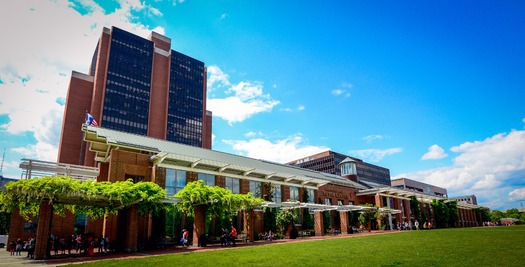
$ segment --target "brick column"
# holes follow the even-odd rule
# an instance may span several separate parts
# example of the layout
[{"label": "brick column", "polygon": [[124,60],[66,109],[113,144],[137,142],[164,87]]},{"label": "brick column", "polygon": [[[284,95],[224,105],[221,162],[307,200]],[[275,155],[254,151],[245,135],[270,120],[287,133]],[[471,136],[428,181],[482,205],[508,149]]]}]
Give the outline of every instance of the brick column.
[{"label": "brick column", "polygon": [[52,221],[53,210],[53,206],[49,202],[49,200],[42,200],[40,205],[38,219],[38,223],[35,242],[35,246],[34,257],[38,260],[47,258],[48,240],[50,236],[50,232]]},{"label": "brick column", "polygon": [[410,204],[409,200],[402,200],[403,202],[404,209],[404,213],[403,224],[405,220],[406,221],[410,220]]},{"label": "brick column", "polygon": [[375,197],[375,205],[380,208],[384,207],[383,206],[382,196],[378,194],[376,194]]},{"label": "brick column", "polygon": [[192,241],[193,246],[199,246],[200,242],[199,241],[200,236],[205,233],[205,219],[206,205],[200,205],[194,207],[194,220],[193,239],[193,243]]},{"label": "brick column", "polygon": [[256,234],[254,232],[255,228],[255,211],[253,210],[249,210],[244,212],[244,231],[247,236],[247,240],[251,242],[255,241],[254,235]]},{"label": "brick column", "polygon": [[139,225],[138,218],[139,220],[138,211],[138,206],[134,205],[127,208],[127,221],[128,225],[127,225],[125,242],[124,249],[125,252],[136,252],[138,247],[138,235]]},{"label": "brick column", "polygon": [[348,211],[340,211],[340,219],[341,229],[340,229],[342,234],[348,234],[349,222],[348,215]]},{"label": "brick column", "polygon": [[[377,194],[375,196],[375,204],[377,207],[382,208],[383,206],[383,197],[381,195]],[[382,224],[381,220],[377,219],[377,226],[380,231]]]},{"label": "brick column", "polygon": [[321,211],[314,211],[315,236],[323,236],[324,234],[324,227],[323,216],[323,212]]}]

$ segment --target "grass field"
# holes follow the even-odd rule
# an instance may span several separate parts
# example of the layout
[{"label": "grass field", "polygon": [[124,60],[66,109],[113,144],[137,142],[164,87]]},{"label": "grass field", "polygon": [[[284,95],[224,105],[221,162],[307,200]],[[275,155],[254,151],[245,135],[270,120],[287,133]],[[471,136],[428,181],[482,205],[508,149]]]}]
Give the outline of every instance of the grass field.
[{"label": "grass field", "polygon": [[264,246],[259,246],[194,253],[185,253],[134,259],[103,261],[83,264],[80,266],[273,266],[408,266],[525,266],[525,226],[445,229],[436,229],[428,231],[407,231],[381,235],[364,236],[349,238],[338,238],[307,242],[288,243]]}]

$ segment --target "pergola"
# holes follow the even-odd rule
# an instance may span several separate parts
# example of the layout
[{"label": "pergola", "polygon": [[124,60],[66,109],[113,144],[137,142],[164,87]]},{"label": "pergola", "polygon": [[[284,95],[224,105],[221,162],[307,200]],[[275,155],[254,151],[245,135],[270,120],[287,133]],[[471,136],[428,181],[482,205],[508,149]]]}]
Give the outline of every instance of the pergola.
[{"label": "pergola", "polygon": [[[391,197],[400,199],[409,200],[414,197],[420,202],[429,204],[433,202],[433,200],[443,200],[447,202],[457,201],[443,197],[434,195],[426,194],[420,192],[401,189],[392,187],[384,186],[370,189],[360,190],[357,194],[357,196],[374,195],[378,195],[386,197]],[[461,208],[469,210],[474,209],[483,208],[483,206],[460,202],[456,205]]]}]

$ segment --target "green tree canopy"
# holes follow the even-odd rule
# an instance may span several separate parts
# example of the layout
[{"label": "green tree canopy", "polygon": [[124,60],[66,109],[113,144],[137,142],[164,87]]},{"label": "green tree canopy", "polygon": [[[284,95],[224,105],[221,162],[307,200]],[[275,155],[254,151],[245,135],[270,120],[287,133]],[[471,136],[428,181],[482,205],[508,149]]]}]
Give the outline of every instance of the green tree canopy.
[{"label": "green tree canopy", "polygon": [[209,212],[222,218],[229,216],[233,211],[248,210],[260,206],[263,201],[261,198],[254,198],[251,193],[243,194],[234,194],[228,189],[216,186],[212,187],[205,185],[203,181],[199,180],[197,181],[188,183],[184,188],[175,195],[175,197],[181,199],[180,203],[175,204],[175,207],[185,212],[190,216],[192,216],[194,211],[194,207],[201,205],[206,205]]},{"label": "green tree canopy", "polygon": [[84,182],[68,177],[60,176],[54,177],[49,176],[41,178],[27,179],[7,183],[5,191],[0,193],[0,201],[1,211],[11,212],[17,209],[26,220],[29,215],[37,215],[41,200],[48,200],[53,206],[54,214],[64,215],[66,210],[82,213],[87,215],[94,219],[101,218],[109,213],[116,214],[119,209],[134,204],[138,205],[139,213],[143,214],[150,211],[157,212],[163,208],[161,202],[165,197],[165,190],[153,182],[142,182],[134,183],[130,180],[117,182],[98,182],[90,180]]}]

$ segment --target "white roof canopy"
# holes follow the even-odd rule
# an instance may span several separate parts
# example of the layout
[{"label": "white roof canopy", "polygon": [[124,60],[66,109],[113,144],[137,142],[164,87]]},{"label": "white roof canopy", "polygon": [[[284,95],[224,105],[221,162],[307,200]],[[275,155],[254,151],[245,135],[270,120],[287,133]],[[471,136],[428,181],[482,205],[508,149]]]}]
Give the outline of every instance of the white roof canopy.
[{"label": "white roof canopy", "polygon": [[261,160],[231,154],[167,141],[98,127],[83,125],[82,129],[85,133],[84,140],[90,143],[90,150],[96,153],[95,160],[104,162],[108,162],[111,149],[117,149],[150,154],[150,161],[156,166],[210,174],[285,185],[316,189],[321,186],[330,183],[360,189],[365,189],[362,185],[341,177],[312,170]]}]

